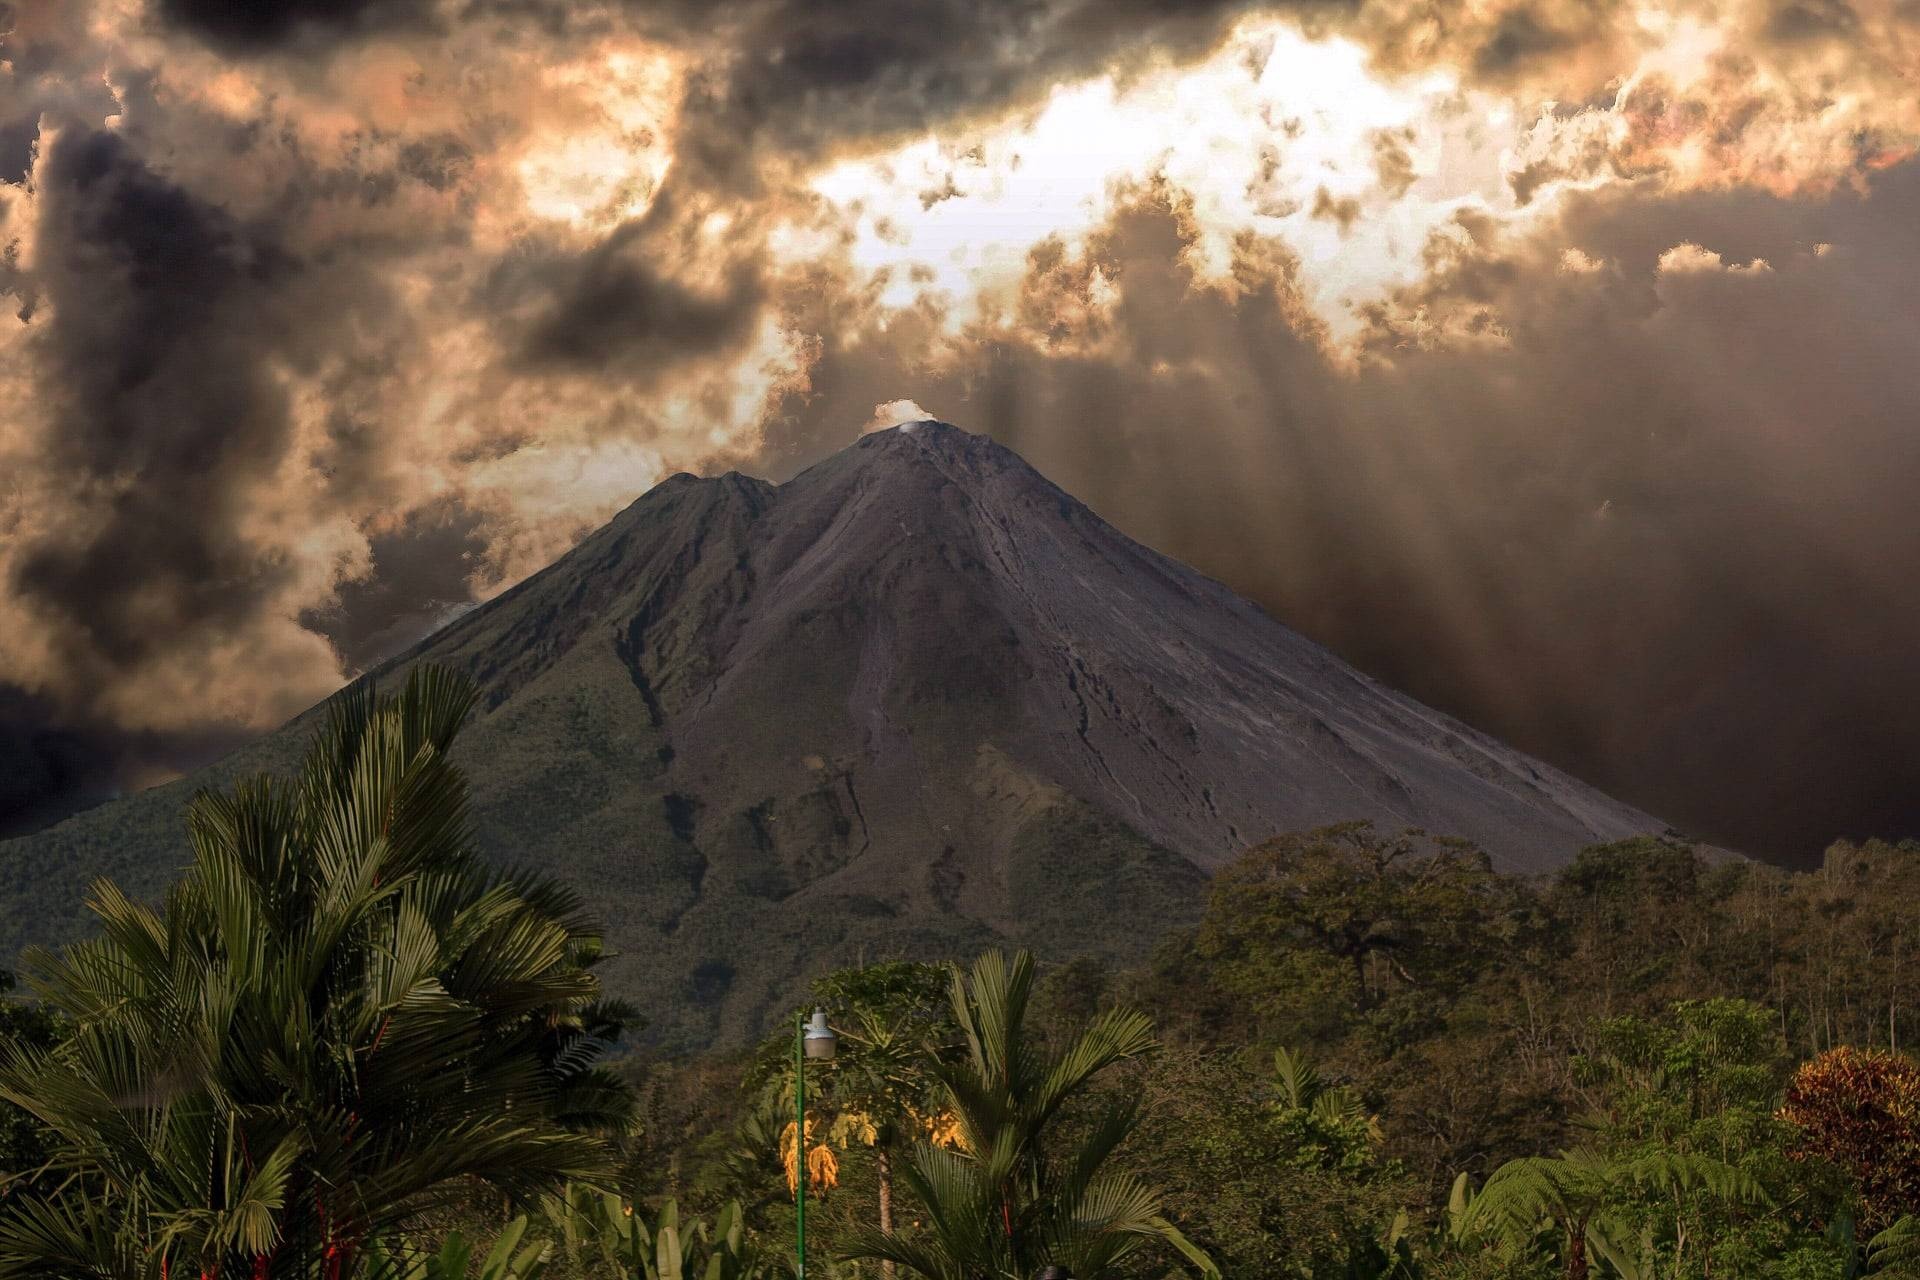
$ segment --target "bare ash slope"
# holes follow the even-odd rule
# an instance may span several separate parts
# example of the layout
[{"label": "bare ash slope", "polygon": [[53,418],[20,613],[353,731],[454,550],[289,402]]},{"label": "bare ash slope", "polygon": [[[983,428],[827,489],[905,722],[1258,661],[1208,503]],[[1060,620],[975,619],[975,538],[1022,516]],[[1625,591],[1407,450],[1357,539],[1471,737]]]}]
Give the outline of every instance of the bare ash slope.
[{"label": "bare ash slope", "polygon": [[[1000,937],[1055,953],[1138,954],[1170,921],[1192,917],[1207,873],[1244,847],[1279,832],[1359,817],[1473,838],[1509,871],[1547,870],[1590,842],[1661,829],[1661,823],[1365,677],[1218,584],[1129,540],[1000,445],[929,421],[871,435],[780,487],[739,476],[669,478],[548,569],[437,634],[381,674],[427,659],[469,669],[488,694],[460,749],[475,784],[477,836],[490,857],[551,867],[590,894],[620,955],[614,977],[653,1012],[660,1038],[684,1045],[741,1039],[794,997],[804,972],[901,950],[960,952]],[[151,893],[185,857],[177,815],[191,789],[291,758],[305,726],[299,721],[203,775],[96,810],[0,849],[13,888],[3,944],[59,939],[82,926],[72,914],[20,911],[22,901],[58,902],[103,869]]]}]

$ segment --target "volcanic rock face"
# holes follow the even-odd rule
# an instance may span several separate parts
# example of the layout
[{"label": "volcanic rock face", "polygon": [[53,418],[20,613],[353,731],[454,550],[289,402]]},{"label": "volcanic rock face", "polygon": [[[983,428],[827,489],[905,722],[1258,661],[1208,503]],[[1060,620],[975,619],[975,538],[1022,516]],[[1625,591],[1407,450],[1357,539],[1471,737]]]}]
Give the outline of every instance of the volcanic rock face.
[{"label": "volcanic rock face", "polygon": [[[1356,818],[1472,838],[1505,870],[1546,870],[1589,842],[1660,830],[1660,823],[1368,679],[1210,580],[1129,540],[1002,447],[948,425],[925,421],[873,434],[780,487],[740,476],[668,478],[554,565],[400,657],[379,679],[420,660],[454,664],[482,681],[487,698],[459,748],[474,784],[476,832],[490,857],[551,868],[589,894],[618,953],[613,984],[639,1000],[671,1044],[739,1040],[799,995],[805,972],[906,951],[956,953],[1003,938],[1056,954],[1136,955],[1168,924],[1195,914],[1208,870],[1274,833]],[[0,850],[14,888],[4,945],[69,936],[83,925],[73,914],[26,912],[18,904],[75,902],[87,877],[104,871],[150,893],[187,857],[177,815],[191,789],[296,757],[306,717],[203,775],[102,808]]]}]

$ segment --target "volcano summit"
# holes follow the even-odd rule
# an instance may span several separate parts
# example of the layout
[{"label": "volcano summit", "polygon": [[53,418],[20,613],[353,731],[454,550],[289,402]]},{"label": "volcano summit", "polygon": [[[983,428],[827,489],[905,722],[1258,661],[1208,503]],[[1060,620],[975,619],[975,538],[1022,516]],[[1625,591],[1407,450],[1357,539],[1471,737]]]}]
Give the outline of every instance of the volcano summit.
[{"label": "volcano summit", "polygon": [[[1138,955],[1167,924],[1196,914],[1208,873],[1243,848],[1281,832],[1356,818],[1472,839],[1507,871],[1545,871],[1588,843],[1661,830],[1661,823],[1369,679],[1217,583],[1128,539],[999,444],[931,420],[871,434],[781,486],[739,475],[669,477],[554,564],[372,673],[381,682],[419,661],[467,670],[486,694],[457,751],[473,782],[476,837],[489,858],[549,868],[586,891],[615,951],[609,985],[640,996],[667,1044],[739,1041],[796,998],[804,972],[899,952],[956,954],[1000,938],[1050,954]],[[196,776],[95,809],[0,849],[12,880],[0,946],[64,940],[86,927],[78,905],[88,879],[109,873],[135,893],[156,893],[187,857],[180,812],[193,790],[297,759],[313,712]]]}]

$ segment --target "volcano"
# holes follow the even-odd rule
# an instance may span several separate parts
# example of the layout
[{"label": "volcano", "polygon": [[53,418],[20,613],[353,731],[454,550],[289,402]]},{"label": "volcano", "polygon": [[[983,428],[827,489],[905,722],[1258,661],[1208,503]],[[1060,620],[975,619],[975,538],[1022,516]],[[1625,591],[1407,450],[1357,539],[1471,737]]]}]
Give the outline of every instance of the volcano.
[{"label": "volcano", "polygon": [[[471,672],[485,696],[457,751],[473,783],[476,839],[489,858],[552,870],[586,892],[615,952],[609,983],[647,1009],[657,1040],[678,1047],[741,1042],[801,996],[808,973],[890,955],[957,955],[1000,940],[1048,954],[1137,958],[1168,926],[1195,918],[1212,869],[1274,834],[1357,818],[1471,839],[1509,872],[1548,871],[1591,843],[1662,830],[1661,823],[1367,677],[1214,581],[1132,541],[991,439],[929,420],[873,433],[780,486],[741,475],[669,477],[558,561],[370,674],[382,683],[422,661]],[[188,856],[180,814],[191,793],[254,769],[291,767],[313,722],[311,712],[215,766],[0,846],[8,886],[0,946],[63,941],[88,929],[78,904],[91,877],[109,873],[135,893],[156,894]]]}]

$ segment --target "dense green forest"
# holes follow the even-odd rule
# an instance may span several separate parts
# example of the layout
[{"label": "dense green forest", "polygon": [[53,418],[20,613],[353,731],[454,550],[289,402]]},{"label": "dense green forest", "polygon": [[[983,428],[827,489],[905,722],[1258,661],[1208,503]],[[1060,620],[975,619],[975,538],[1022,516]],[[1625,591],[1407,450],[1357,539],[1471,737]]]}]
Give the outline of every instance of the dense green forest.
[{"label": "dense green forest", "polygon": [[[952,964],[906,955],[828,974],[795,1000],[794,1019],[751,1052],[682,1060],[620,1051],[620,1038],[647,1015],[603,993],[591,904],[546,878],[490,869],[469,851],[466,782],[445,755],[475,696],[460,678],[426,668],[390,696],[361,689],[337,701],[300,770],[199,798],[189,816],[194,865],[157,908],[96,888],[97,939],[24,959],[26,983],[0,1010],[0,1277],[415,1280],[605,1277],[742,1280],[795,1273],[797,1186],[807,1182],[806,1269],[821,1277],[1031,1280],[1052,1267],[1079,1279],[1832,1277],[1920,1275],[1920,1028],[1911,979],[1920,931],[1920,846],[1836,844],[1817,872],[1791,873],[1652,839],[1595,847],[1550,879],[1504,878],[1461,842],[1353,825],[1285,836],[1250,850],[1215,879],[1204,914],[1133,969],[990,953]],[[837,1034],[834,1055],[796,1065],[797,1019],[818,1005]]]}]

